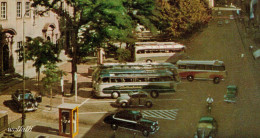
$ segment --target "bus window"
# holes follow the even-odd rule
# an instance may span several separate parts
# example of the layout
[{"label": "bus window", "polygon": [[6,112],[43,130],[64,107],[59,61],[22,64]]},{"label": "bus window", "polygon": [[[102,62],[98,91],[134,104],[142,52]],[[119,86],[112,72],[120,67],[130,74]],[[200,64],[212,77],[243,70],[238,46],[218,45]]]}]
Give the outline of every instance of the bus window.
[{"label": "bus window", "polygon": [[145,82],[146,81],[145,78],[136,78],[136,82]]},{"label": "bus window", "polygon": [[155,50],[154,49],[152,53],[160,53],[160,50],[156,49]]},{"label": "bus window", "polygon": [[108,83],[109,82],[109,78],[103,78],[102,81],[104,83]]},{"label": "bus window", "polygon": [[145,50],[139,50],[138,49],[137,54],[144,54],[145,52]]},{"label": "bus window", "polygon": [[124,78],[124,82],[133,82],[133,79],[129,78]]},{"label": "bus window", "polygon": [[205,65],[198,65],[197,64],[196,69],[201,70],[205,70]]},{"label": "bus window", "polygon": [[212,65],[205,65],[205,70],[212,70]]},{"label": "bus window", "polygon": [[145,53],[151,53],[151,51],[149,50],[145,50]]},{"label": "bus window", "polygon": [[154,82],[159,81],[159,78],[149,78],[150,83],[151,82]]},{"label": "bus window", "polygon": [[186,69],[186,65],[179,65],[179,69]]},{"label": "bus window", "polygon": [[114,83],[115,81],[116,83],[116,79],[115,78],[111,78],[110,81]]},{"label": "bus window", "polygon": [[116,80],[117,82],[121,82],[123,81],[119,78],[117,78]]},{"label": "bus window", "polygon": [[187,65],[187,69],[196,69],[196,66],[194,65]]},{"label": "bus window", "polygon": [[163,77],[159,79],[162,81],[170,81],[174,79],[170,77],[169,77]]},{"label": "bus window", "polygon": [[161,49],[160,52],[161,53],[166,53],[166,50],[165,49]]},{"label": "bus window", "polygon": [[213,66],[213,70],[224,71],[225,69],[225,67],[223,66]]}]

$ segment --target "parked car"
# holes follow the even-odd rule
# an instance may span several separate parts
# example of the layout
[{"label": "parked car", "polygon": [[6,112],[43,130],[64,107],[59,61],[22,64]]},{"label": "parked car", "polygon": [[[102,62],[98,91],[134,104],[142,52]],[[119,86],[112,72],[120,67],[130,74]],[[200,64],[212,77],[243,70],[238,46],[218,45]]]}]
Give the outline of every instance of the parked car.
[{"label": "parked car", "polygon": [[141,133],[145,136],[149,136],[147,135],[152,134],[159,130],[158,121],[154,121],[146,119],[142,116],[141,112],[137,111],[129,110],[123,110],[116,113],[112,114],[109,115],[104,118],[104,123],[110,124],[112,129],[115,130],[117,130],[119,126],[120,127],[133,130],[143,132]]},{"label": "parked car", "polygon": [[130,93],[127,95],[123,95],[120,97],[118,97],[115,103],[117,103],[115,104],[124,108],[130,106],[145,106],[149,108],[152,107],[153,103],[152,105],[152,101],[149,97],[149,94],[143,91],[138,91],[140,92],[137,92],[133,93],[135,92]]},{"label": "parked car", "polygon": [[201,117],[197,126],[197,131],[195,133],[194,138],[212,138],[216,137],[217,129],[217,123],[215,119],[213,117],[209,116],[204,116],[202,117]]},{"label": "parked car", "polygon": [[236,85],[230,85],[228,86],[227,87],[227,93],[228,94],[224,95],[224,101],[227,102],[236,102],[237,90],[238,90]]},{"label": "parked car", "polygon": [[[34,111],[38,109],[38,104],[42,101],[42,97],[40,96],[35,97],[31,92],[30,90],[26,89],[25,88],[25,93],[24,100],[25,104],[24,105],[25,105],[24,110],[27,111]],[[13,93],[11,97],[12,97],[12,99],[17,106],[19,112],[22,112],[23,111],[23,89],[19,89],[14,93]]]}]

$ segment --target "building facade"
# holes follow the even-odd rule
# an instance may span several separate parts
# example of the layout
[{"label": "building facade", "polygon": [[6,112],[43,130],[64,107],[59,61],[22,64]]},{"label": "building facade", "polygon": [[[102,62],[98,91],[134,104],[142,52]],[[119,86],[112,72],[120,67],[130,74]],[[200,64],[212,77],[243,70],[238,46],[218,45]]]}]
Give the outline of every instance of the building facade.
[{"label": "building facade", "polygon": [[[60,36],[59,25],[58,21],[59,19],[57,15],[51,11],[47,12],[40,16],[39,11],[45,9],[42,7],[31,7],[33,1],[29,0],[0,0],[0,23],[7,38],[5,39],[7,40],[6,44],[0,47],[0,60],[0,65],[2,73],[1,74],[13,73],[16,72],[22,75],[23,63],[18,61],[18,60],[22,53],[18,50],[23,46],[23,42],[28,38],[41,37],[46,40],[51,40],[55,45]],[[30,61],[26,63],[25,68],[32,68],[32,64]]]}]

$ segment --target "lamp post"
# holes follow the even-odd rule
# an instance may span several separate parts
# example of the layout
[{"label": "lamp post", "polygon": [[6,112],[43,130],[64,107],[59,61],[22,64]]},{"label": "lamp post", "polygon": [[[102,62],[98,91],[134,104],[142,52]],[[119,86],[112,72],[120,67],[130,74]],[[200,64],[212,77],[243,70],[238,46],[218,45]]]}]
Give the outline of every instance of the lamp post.
[{"label": "lamp post", "polygon": [[[23,16],[23,94],[22,109],[22,127],[24,130],[25,126],[25,120],[26,116],[24,108],[25,106],[25,19],[24,21],[25,15],[29,12],[30,12],[31,9],[27,10],[26,10]],[[21,133],[21,138],[24,138],[25,137],[25,133],[23,130]]]}]

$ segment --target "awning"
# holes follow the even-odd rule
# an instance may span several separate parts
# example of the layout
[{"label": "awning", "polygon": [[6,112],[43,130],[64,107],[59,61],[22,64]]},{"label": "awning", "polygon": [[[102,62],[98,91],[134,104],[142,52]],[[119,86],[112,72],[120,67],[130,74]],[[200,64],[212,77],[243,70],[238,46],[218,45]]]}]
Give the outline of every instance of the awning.
[{"label": "awning", "polygon": [[254,58],[257,59],[260,57],[260,49],[259,49],[254,52],[253,53]]}]

